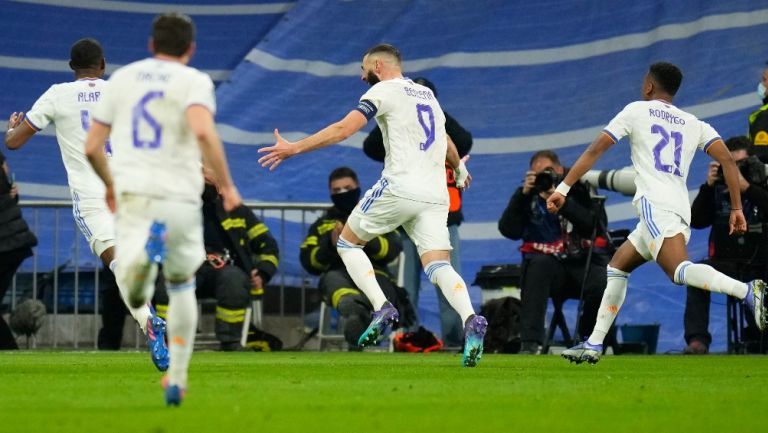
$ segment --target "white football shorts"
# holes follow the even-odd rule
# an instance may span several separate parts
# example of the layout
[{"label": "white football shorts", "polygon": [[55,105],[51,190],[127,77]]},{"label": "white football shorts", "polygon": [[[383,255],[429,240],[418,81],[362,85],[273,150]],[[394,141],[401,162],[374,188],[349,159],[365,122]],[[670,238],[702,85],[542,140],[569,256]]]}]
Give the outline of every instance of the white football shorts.
[{"label": "white football shorts", "polygon": [[347,223],[356,236],[362,240],[367,242],[379,235],[389,233],[402,226],[417,248],[419,257],[428,251],[444,250],[448,251],[452,250],[449,233],[447,226],[448,205],[420,202],[392,195],[387,188],[387,181],[382,179],[366,192],[349,217]]},{"label": "white football shorts", "polygon": [[114,216],[109,210],[104,198],[98,199],[83,199],[76,192],[72,191],[73,203],[73,216],[77,226],[86,239],[92,252],[96,255],[100,257],[103,252],[109,248],[115,246],[115,233]]},{"label": "white football shorts", "polygon": [[130,264],[146,262],[147,258],[145,248],[151,226],[154,221],[165,223],[167,232],[166,247],[166,254],[163,264],[163,272],[167,281],[180,281],[193,276],[205,259],[201,204],[186,202],[165,200],[132,194],[124,193],[118,197],[116,223],[116,258],[118,262],[118,270],[124,266],[128,268]]},{"label": "white football shorts", "polygon": [[689,224],[685,222],[683,218],[676,213],[661,209],[655,207],[642,196],[634,205],[639,217],[639,221],[635,229],[629,234],[628,239],[632,244],[641,256],[647,260],[656,260],[664,239],[669,238],[681,233],[684,235],[686,245],[690,238],[690,229]]}]

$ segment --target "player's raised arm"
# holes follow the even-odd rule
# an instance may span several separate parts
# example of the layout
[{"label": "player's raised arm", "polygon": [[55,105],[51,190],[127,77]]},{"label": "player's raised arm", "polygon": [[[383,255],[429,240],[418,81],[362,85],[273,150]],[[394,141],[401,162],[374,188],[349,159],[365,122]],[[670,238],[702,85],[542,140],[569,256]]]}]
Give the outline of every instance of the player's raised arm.
[{"label": "player's raised arm", "polygon": [[25,121],[25,117],[23,112],[14,112],[9,116],[8,127],[5,136],[5,144],[8,149],[15,150],[24,145],[37,131]]},{"label": "player's raised arm", "polygon": [[729,150],[721,139],[718,139],[707,147],[706,152],[721,165],[728,190],[731,204],[731,209],[729,221],[729,234],[741,234],[746,232],[747,227],[745,218],[742,211],[741,192],[739,180],[740,173]]},{"label": "player's raised arm", "polygon": [[594,164],[602,155],[607,150],[615,143],[612,137],[605,132],[601,132],[598,136],[588,147],[573,165],[564,179],[558,186],[555,191],[547,200],[547,209],[552,213],[556,213],[562,207],[565,202],[565,197],[573,184],[579,180]]},{"label": "player's raised arm", "polygon": [[258,150],[259,153],[267,153],[257,161],[264,167],[269,167],[270,170],[274,170],[283,160],[298,154],[305,153],[326,146],[338,143],[346,139],[359,130],[367,123],[368,119],[359,110],[352,110],[341,120],[326,127],[312,135],[296,142],[289,142],[282,137],[276,128],[274,132],[276,139],[275,145],[268,147],[263,147]]}]

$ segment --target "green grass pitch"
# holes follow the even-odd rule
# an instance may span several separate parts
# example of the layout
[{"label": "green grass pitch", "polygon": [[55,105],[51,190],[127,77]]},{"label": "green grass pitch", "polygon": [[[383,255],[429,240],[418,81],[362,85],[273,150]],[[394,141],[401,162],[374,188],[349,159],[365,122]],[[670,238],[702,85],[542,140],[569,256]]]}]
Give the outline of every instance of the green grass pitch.
[{"label": "green grass pitch", "polygon": [[606,356],[598,365],[575,365],[555,356],[486,355],[477,368],[462,368],[460,354],[329,353],[194,353],[190,375],[190,389],[181,407],[165,408],[160,384],[161,374],[154,370],[147,354],[131,352],[104,353],[35,351],[14,353],[0,352],[0,432],[147,432],[151,433],[170,432],[392,432],[627,432],[742,432],[765,431],[768,426],[768,356]]}]

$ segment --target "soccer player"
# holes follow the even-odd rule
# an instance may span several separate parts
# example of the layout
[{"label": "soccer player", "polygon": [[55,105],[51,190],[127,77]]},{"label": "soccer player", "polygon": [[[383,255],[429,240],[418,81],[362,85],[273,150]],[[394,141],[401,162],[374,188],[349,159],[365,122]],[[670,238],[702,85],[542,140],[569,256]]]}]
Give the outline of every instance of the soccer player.
[{"label": "soccer player", "polygon": [[[128,291],[128,300],[131,305],[141,305],[151,298],[158,263],[162,262],[164,275],[168,284],[169,305],[167,315],[167,328],[170,357],[168,373],[163,379],[167,405],[180,405],[187,387],[187,370],[192,353],[198,318],[194,274],[205,258],[202,228],[201,194],[203,190],[202,159],[212,169],[219,182],[225,209],[231,210],[242,201],[232,182],[220,139],[214,125],[215,100],[213,83],[207,75],[187,65],[195,49],[193,23],[189,17],[174,13],[158,15],[153,22],[150,48],[154,57],[132,63],[114,72],[108,83],[108,91],[102,97],[93,114],[93,122],[86,141],[86,153],[93,167],[106,186],[107,205],[116,213],[116,257],[120,264],[115,277]],[[114,151],[111,165],[114,181],[102,149],[108,136]]]},{"label": "soccer player", "polygon": [[[105,93],[106,82],[102,78],[106,69],[102,48],[96,39],[86,38],[76,42],[71,49],[69,66],[74,71],[75,81],[53,85],[38,99],[27,113],[12,113],[9,120],[9,128],[5,136],[6,146],[11,149],[19,149],[36,133],[51,123],[55,124],[56,135],[67,174],[73,203],[73,215],[78,227],[87,240],[92,251],[114,273],[118,263],[115,259],[114,246],[114,218],[104,202],[104,185],[88,163],[84,151],[84,145],[92,111],[98,101]],[[147,337],[152,360],[160,371],[168,369],[168,352],[165,340],[165,321],[156,315],[150,304],[128,307],[129,311]],[[121,296],[125,301],[124,285],[119,285]],[[109,145],[101,150],[109,156]]]},{"label": "soccer player", "polygon": [[382,177],[364,196],[350,215],[336,244],[337,250],[356,286],[364,292],[375,309],[371,323],[359,338],[358,346],[376,344],[390,326],[399,319],[399,313],[387,300],[376,280],[371,262],[363,251],[365,244],[372,239],[402,226],[416,245],[424,270],[432,282],[439,287],[451,305],[461,316],[465,334],[463,365],[473,367],[481,358],[487,323],[484,317],[475,314],[469,298],[466,284],[449,262],[451,247],[446,224],[449,200],[445,179],[445,160],[456,170],[457,185],[462,188],[469,184],[471,178],[455,147],[445,132],[445,116],[431,89],[402,77],[400,52],[392,45],[382,44],[370,48],[363,57],[361,79],[372,87],[360,98],[359,105],[341,120],[298,142],[288,142],[275,129],[276,145],[259,149],[264,155],[259,160],[263,167],[274,169],[286,158],[340,142],[360,130],[374,116],[382,131],[386,153]]},{"label": "soccer player", "polygon": [[547,202],[549,211],[556,211],[562,206],[571,186],[587,172],[606,150],[625,136],[629,136],[632,162],[638,174],[635,181],[637,189],[633,202],[640,219],[635,229],[613,256],[607,268],[607,286],[604,293],[593,332],[586,341],[564,351],[562,356],[574,362],[598,362],[603,349],[602,343],[624,300],[629,274],[640,265],[653,259],[676,285],[688,285],[711,291],[723,293],[742,299],[754,316],[759,328],[763,329],[766,322],[764,300],[766,285],[762,280],[754,280],[746,284],[731,278],[705,264],[695,264],[688,261],[686,245],[690,235],[690,206],[686,184],[689,166],[697,149],[702,149],[721,164],[731,201],[730,234],[742,234],[748,229],[742,210],[739,183],[739,172],[726,146],[715,130],[708,124],[671,104],[682,80],[682,74],[679,68],[670,63],[660,62],[651,65],[642,85],[642,100],[628,104],[606,127],[579,158]]}]

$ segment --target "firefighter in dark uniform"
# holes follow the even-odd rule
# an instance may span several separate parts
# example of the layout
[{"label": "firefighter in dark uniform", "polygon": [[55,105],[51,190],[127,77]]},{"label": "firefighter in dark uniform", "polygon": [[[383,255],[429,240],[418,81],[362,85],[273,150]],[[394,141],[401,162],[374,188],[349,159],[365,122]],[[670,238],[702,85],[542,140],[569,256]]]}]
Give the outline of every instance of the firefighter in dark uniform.
[{"label": "firefighter in dark uniform", "polygon": [[[204,169],[206,183],[203,195],[203,217],[204,237],[207,259],[196,273],[197,298],[215,298],[217,302],[216,309],[215,333],[223,351],[240,350],[246,312],[252,299],[262,297],[265,286],[276,272],[278,264],[278,245],[266,225],[258,219],[250,209],[242,205],[229,212],[225,211],[211,174],[208,170]],[[254,328],[250,323],[246,347],[256,350],[275,350],[280,348],[281,343],[268,334]],[[158,315],[163,316],[167,310],[167,294],[162,289],[156,299]],[[263,342],[265,334],[270,338]]]},{"label": "firefighter in dark uniform", "polygon": [[762,101],[763,105],[749,116],[749,134],[748,136],[752,146],[750,153],[759,157],[762,162],[768,163],[768,92],[765,91],[768,86],[768,67],[766,67],[763,72],[761,80],[758,84],[757,94]]},{"label": "firefighter in dark uniform", "polygon": [[[355,285],[336,250],[336,242],[345,222],[359,200],[360,190],[357,175],[351,168],[341,167],[334,170],[329,177],[329,188],[334,205],[325,214],[312,224],[300,250],[300,259],[304,268],[311,274],[320,276],[318,287],[325,303],[336,309],[342,317],[341,323],[345,339],[353,349],[357,346],[357,341],[370,322],[373,307],[367,298]],[[413,320],[414,312],[403,289],[397,287],[386,265],[396,259],[402,250],[401,241],[398,232],[391,232],[375,238],[368,242],[363,250],[371,260],[378,282],[387,298],[401,313],[400,325],[406,324]]]}]

